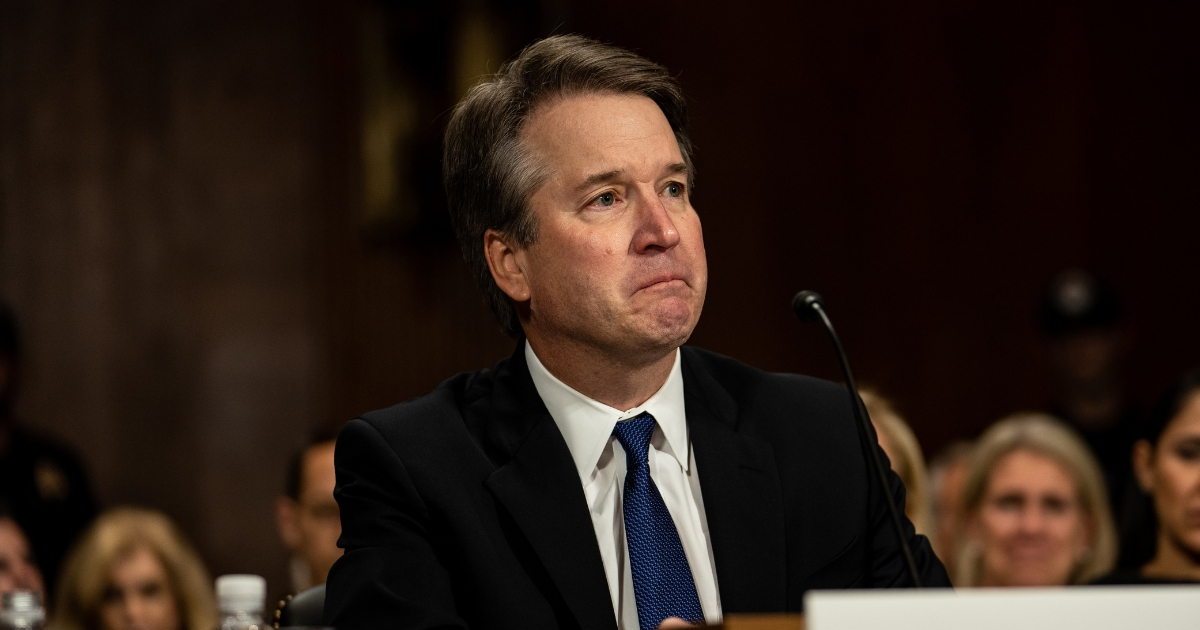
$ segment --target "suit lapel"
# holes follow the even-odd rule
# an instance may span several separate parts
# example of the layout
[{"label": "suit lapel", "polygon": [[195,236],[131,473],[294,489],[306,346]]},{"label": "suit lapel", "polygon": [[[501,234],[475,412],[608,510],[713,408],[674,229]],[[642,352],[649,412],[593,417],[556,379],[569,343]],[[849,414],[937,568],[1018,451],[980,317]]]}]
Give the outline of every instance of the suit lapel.
[{"label": "suit lapel", "polygon": [[491,390],[468,407],[478,412],[471,423],[479,433],[488,456],[500,465],[484,484],[508,512],[521,530],[581,628],[588,630],[614,630],[616,623],[607,581],[586,500],[569,450],[555,423],[537,394],[524,359],[524,343],[518,343],[516,351],[504,366],[497,369]]},{"label": "suit lapel", "polygon": [[772,449],[768,443],[737,432],[738,408],[733,399],[685,348],[683,368],[687,419],[700,482],[705,513],[715,562],[722,607],[725,612],[756,612],[784,610],[786,606],[786,549],[782,495]]}]

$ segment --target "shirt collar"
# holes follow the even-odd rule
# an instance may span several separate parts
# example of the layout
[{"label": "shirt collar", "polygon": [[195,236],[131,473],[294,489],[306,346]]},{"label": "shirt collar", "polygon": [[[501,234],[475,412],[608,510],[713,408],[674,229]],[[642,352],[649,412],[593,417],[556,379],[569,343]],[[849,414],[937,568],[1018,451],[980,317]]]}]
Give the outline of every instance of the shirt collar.
[{"label": "shirt collar", "polygon": [[604,450],[608,446],[616,422],[648,412],[654,417],[665,438],[664,451],[676,459],[684,472],[688,470],[688,445],[680,351],[676,350],[674,364],[664,384],[643,404],[627,411],[622,411],[590,398],[565,384],[546,369],[526,341],[525,356],[534,385],[564,438],[574,461],[582,484],[587,485]]}]

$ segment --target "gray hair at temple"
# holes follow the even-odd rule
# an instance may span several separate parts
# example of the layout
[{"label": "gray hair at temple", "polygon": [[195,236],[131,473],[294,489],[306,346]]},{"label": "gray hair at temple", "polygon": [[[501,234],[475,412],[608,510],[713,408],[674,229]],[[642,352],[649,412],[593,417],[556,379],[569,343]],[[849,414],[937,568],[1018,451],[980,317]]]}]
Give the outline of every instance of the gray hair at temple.
[{"label": "gray hair at temple", "polygon": [[557,99],[588,93],[632,94],[648,97],[658,105],[673,130],[691,179],[693,170],[685,98],[678,82],[665,68],[624,49],[575,35],[562,35],[543,39],[529,46],[496,73],[474,86],[458,104],[449,121],[444,140],[443,175],[450,218],[467,264],[506,334],[516,338],[522,331],[516,309],[491,276],[484,250],[484,234],[490,229],[498,231],[518,247],[530,246],[537,240],[538,224],[527,203],[548,175],[549,165],[539,164],[521,142],[522,128],[541,105]]}]

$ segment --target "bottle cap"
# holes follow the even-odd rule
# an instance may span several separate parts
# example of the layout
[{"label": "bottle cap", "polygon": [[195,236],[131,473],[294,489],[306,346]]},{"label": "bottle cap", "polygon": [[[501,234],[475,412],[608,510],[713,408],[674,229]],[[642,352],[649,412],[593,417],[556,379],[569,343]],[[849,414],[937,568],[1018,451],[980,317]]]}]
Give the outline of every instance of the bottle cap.
[{"label": "bottle cap", "polygon": [[266,591],[266,583],[264,578],[257,575],[241,574],[222,575],[216,579],[215,588],[221,611],[226,612],[256,612],[260,613],[264,610]]},{"label": "bottle cap", "polygon": [[45,615],[40,594],[34,591],[22,590],[4,593],[0,605],[0,623],[11,626],[24,626],[44,621]]}]

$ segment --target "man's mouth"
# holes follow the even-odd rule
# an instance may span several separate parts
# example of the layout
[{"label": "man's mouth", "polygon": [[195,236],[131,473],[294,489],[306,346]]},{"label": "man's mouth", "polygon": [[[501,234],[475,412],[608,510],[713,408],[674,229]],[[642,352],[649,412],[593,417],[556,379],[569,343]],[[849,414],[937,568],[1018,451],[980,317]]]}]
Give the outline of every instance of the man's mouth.
[{"label": "man's mouth", "polygon": [[638,290],[642,290],[660,285],[664,285],[677,282],[680,283],[687,283],[679,274],[659,274],[661,275],[654,276],[640,283]]}]

